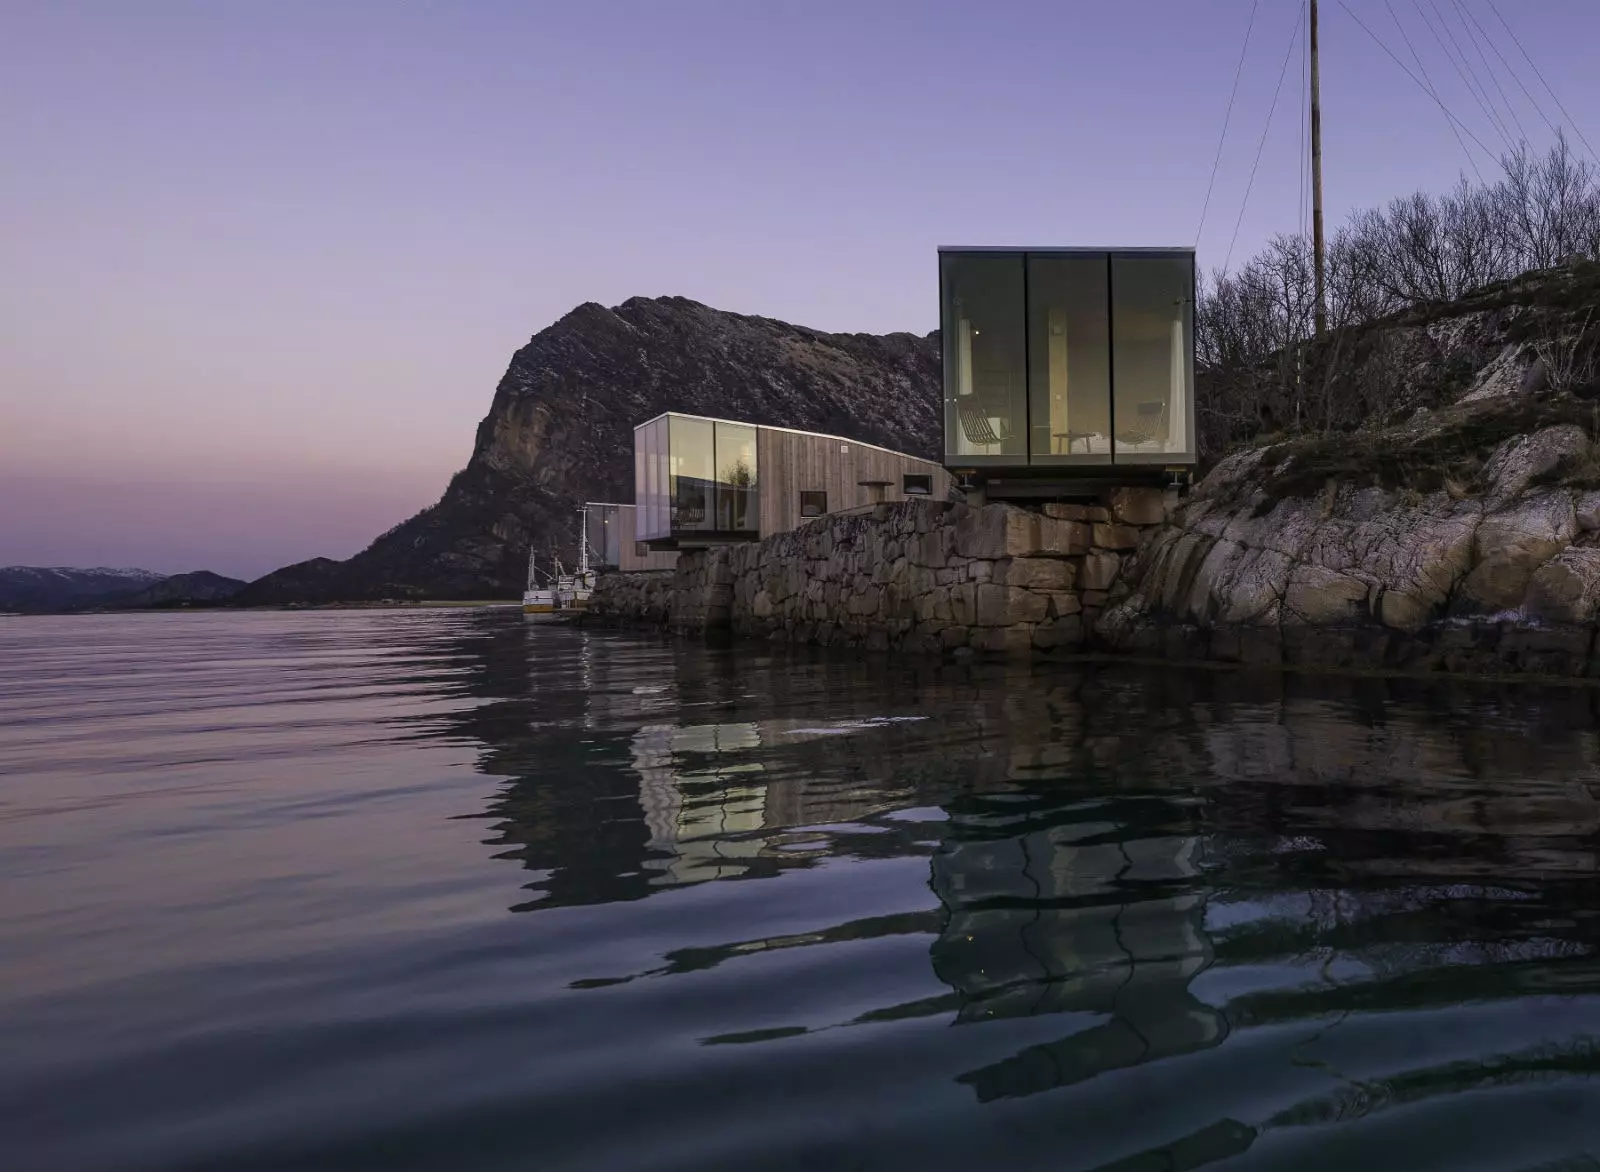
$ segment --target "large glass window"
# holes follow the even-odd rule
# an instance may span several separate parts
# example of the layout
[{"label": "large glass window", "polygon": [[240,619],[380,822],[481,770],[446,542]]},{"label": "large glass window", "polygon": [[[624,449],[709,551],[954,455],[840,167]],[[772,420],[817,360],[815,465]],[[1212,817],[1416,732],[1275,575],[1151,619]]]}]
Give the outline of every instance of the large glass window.
[{"label": "large glass window", "polygon": [[1190,383],[1192,379],[1192,305],[1194,274],[1192,257],[1123,257],[1112,257],[1112,360],[1115,450],[1117,463],[1155,462],[1193,454]]},{"label": "large glass window", "polygon": [[714,426],[712,421],[669,415],[668,447],[671,465],[670,495],[672,504],[671,529],[676,532],[713,530],[716,526],[714,488],[716,477]]},{"label": "large glass window", "polygon": [[952,460],[974,457],[1025,458],[1027,449],[1027,391],[1023,254],[972,254],[955,252],[941,255],[942,310],[941,315],[945,375],[947,456]]},{"label": "large glass window", "polygon": [[715,426],[716,474],[716,530],[723,532],[752,532],[758,529],[757,429],[752,426],[719,422]]},{"label": "large glass window", "polygon": [[657,418],[635,429],[635,492],[637,533],[643,541],[667,538],[671,531],[671,515],[669,455],[667,445],[667,419]]},{"label": "large glass window", "polygon": [[1028,257],[1030,453],[1032,463],[1109,463],[1112,449],[1107,255],[1044,255]]},{"label": "large glass window", "polygon": [[585,526],[591,564],[603,568],[614,568],[619,564],[621,543],[617,506],[592,504],[585,506]]}]

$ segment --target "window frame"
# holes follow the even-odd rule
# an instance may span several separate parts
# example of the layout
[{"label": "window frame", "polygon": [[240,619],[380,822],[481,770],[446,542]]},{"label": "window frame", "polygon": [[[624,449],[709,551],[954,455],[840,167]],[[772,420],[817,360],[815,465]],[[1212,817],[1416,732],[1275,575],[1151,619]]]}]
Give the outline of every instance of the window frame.
[{"label": "window frame", "polygon": [[[933,496],[933,475],[929,473],[903,473],[902,478],[902,494],[907,497],[916,496]],[[925,488],[911,488],[912,481],[918,481],[926,484]]]},{"label": "window frame", "polygon": [[[799,490],[799,515],[801,519],[806,520],[827,515],[828,511],[826,490]],[[807,512],[807,497],[820,498],[820,511]]]}]

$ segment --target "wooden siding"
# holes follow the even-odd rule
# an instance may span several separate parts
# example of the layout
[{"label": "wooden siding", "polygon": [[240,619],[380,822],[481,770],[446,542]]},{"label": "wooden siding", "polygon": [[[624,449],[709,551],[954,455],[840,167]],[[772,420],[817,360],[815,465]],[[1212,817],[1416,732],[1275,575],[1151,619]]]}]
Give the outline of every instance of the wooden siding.
[{"label": "wooden siding", "polygon": [[616,505],[618,524],[620,531],[618,553],[619,560],[618,571],[631,572],[654,570],[669,570],[675,568],[678,554],[674,551],[648,552],[642,557],[636,553],[636,505]]},{"label": "wooden siding", "polygon": [[883,499],[890,502],[906,499],[901,480],[905,474],[930,475],[933,499],[946,499],[952,482],[949,473],[938,463],[829,436],[760,427],[757,440],[760,533],[763,537],[795,528],[809,519],[800,515],[800,492],[821,490],[827,494],[827,512],[834,513],[873,504],[872,491],[857,482],[872,479],[888,481]]}]

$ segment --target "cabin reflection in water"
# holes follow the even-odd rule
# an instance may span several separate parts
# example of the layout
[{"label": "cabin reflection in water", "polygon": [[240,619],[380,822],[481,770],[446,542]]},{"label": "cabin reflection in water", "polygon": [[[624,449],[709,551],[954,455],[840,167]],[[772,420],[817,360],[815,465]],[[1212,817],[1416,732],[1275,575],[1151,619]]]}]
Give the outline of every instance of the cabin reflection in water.
[{"label": "cabin reflection in water", "polygon": [[1224,1016],[1189,993],[1190,982],[1213,961],[1213,945],[1204,927],[1205,898],[1193,892],[1200,870],[1202,839],[1188,836],[1126,838],[1127,826],[1115,821],[1082,821],[1005,835],[1006,817],[953,817],[949,837],[932,856],[932,885],[949,917],[931,952],[934,971],[963,998],[956,1020],[965,1023],[1047,1014],[1094,1015],[1060,1040],[1036,1046],[962,1077],[982,1101],[1031,1094],[1080,1081],[1106,1071],[1217,1045],[1229,1032]]},{"label": "cabin reflection in water", "polygon": [[[646,725],[631,739],[632,765],[639,778],[639,800],[649,833],[648,848],[655,857],[646,859],[642,867],[655,873],[652,884],[676,884],[742,876],[766,849],[766,839],[758,833],[766,824],[766,786],[761,783],[762,765],[748,761],[715,762],[716,754],[751,750],[761,744],[761,734],[753,722],[692,726]],[[712,758],[703,768],[680,769],[679,761],[691,754]]]}]

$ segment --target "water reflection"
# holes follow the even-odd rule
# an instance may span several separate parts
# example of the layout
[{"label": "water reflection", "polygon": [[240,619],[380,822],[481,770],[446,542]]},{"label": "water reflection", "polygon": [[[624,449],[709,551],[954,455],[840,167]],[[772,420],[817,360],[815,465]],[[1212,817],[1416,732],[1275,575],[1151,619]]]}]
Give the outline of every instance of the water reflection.
[{"label": "water reflection", "polygon": [[[825,955],[868,940],[920,941],[939,992],[885,985],[868,1008],[810,1018],[775,1007],[752,1027],[702,1033],[700,1043],[778,1052],[804,1038],[915,1021],[958,1027],[957,1037],[1021,1030],[1001,1052],[952,1061],[945,1076],[975,1105],[1028,1101],[1049,1093],[1090,1110],[1101,1081],[1126,1097],[1135,1071],[1158,1071],[1170,1091],[1192,1107],[1153,1134],[1134,1130],[1077,1167],[1313,1166],[1322,1130],[1339,1124],[1339,1160],[1380,1139],[1366,1121],[1419,1111],[1436,1122],[1458,1095],[1490,1095],[1480,1110],[1510,1126],[1529,1117],[1511,1088],[1587,1081],[1600,1069],[1600,738],[1590,688],[1534,689],[1408,680],[1162,673],[1116,666],[1049,669],[863,662],[796,651],[641,643],[575,631],[571,647],[526,646],[474,677],[486,689],[454,729],[484,747],[482,768],[507,780],[484,816],[499,855],[527,869],[534,914],[894,860],[924,869],[922,906],[860,916],[836,915],[801,931],[729,933],[716,942],[664,947],[652,967],[592,974],[571,982],[579,991],[745,970],[754,957]],[[1209,1054],[1239,1055],[1201,1082],[1173,1092],[1169,1080]],[[1600,1137],[1594,1124],[1550,1133],[1547,1156]],[[1439,1141],[1436,1155],[1468,1151],[1466,1135]]]},{"label": "water reflection", "polygon": [[1189,982],[1213,961],[1213,947],[1204,925],[1206,896],[1197,891],[1205,840],[1171,825],[1140,826],[1153,811],[1146,802],[1123,810],[1103,802],[990,801],[972,804],[950,820],[951,834],[932,856],[933,887],[949,914],[932,950],[933,970],[963,998],[954,1020],[967,1023],[1012,1016],[1066,1013],[1086,1015],[1072,1033],[961,1077],[982,1100],[1025,1095],[1064,1086],[1108,1070],[1216,1044],[1228,1033],[1225,1016],[1191,996]]}]

